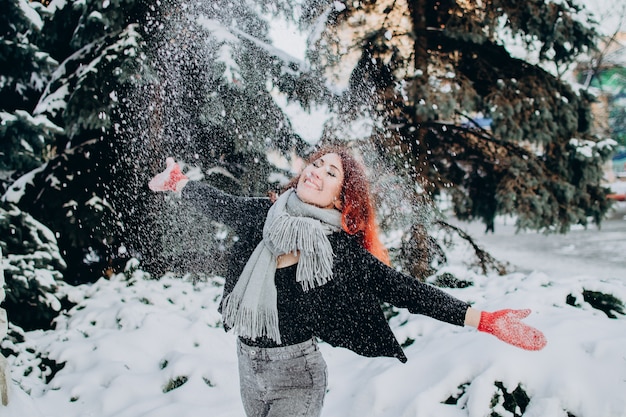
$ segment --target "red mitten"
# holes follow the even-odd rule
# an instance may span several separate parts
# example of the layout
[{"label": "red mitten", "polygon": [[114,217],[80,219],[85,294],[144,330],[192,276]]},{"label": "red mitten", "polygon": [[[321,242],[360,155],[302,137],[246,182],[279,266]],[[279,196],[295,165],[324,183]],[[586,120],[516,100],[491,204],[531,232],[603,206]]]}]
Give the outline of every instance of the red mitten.
[{"label": "red mitten", "polygon": [[542,332],[535,328],[522,323],[520,320],[530,315],[531,309],[517,310],[506,309],[493,312],[482,312],[479,324],[477,330],[491,334],[503,341],[526,350],[540,350],[547,344],[547,340]]},{"label": "red mitten", "polygon": [[166,160],[166,169],[152,178],[148,185],[152,191],[181,191],[188,179],[181,171],[180,166],[175,162],[173,158],[169,157]]}]

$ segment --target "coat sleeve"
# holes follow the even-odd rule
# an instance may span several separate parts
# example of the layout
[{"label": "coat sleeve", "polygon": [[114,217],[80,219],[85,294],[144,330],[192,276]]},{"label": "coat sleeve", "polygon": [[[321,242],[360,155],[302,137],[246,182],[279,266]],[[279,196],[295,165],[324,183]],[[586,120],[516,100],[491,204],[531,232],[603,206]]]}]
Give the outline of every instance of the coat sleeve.
[{"label": "coat sleeve", "polygon": [[247,237],[249,229],[260,230],[259,225],[263,226],[266,215],[271,205],[269,198],[253,197],[244,197],[232,195],[224,192],[214,187],[202,182],[190,181],[183,189],[181,195],[183,199],[188,201],[204,215],[213,220],[222,223],[231,228],[239,235]]},{"label": "coat sleeve", "polygon": [[411,276],[399,272],[381,262],[359,245],[355,240],[351,239],[349,252],[351,252],[354,279],[362,279],[364,284],[374,295],[379,301],[388,303],[399,308],[407,308],[411,313],[426,315],[435,319],[460,326],[464,326],[465,316],[469,304],[452,296],[444,291],[432,285],[422,282]]}]

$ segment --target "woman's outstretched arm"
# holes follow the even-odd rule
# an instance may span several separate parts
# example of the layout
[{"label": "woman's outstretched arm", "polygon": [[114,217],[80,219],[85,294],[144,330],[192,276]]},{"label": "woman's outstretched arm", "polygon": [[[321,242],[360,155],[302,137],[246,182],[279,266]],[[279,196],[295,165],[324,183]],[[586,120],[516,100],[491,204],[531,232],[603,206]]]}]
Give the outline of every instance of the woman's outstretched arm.
[{"label": "woman's outstretched arm", "polygon": [[178,192],[184,200],[188,201],[204,215],[215,221],[223,223],[234,229],[236,233],[248,238],[250,229],[257,230],[259,224],[263,223],[265,215],[271,204],[270,198],[254,197],[246,197],[231,195],[207,184],[190,180],[187,176],[182,173],[180,166],[169,156],[166,160],[166,169],[152,178],[148,185],[151,190],[157,192]]},{"label": "woman's outstretched arm", "polygon": [[507,343],[526,350],[540,350],[547,344],[547,340],[541,331],[522,322],[532,311],[528,309],[517,310],[511,309],[506,309],[489,312],[476,309],[438,288],[396,271],[373,257],[363,249],[352,247],[354,253],[351,258],[361,260],[353,265],[362,268],[359,275],[372,281],[372,286],[383,301],[387,301],[396,306],[408,308],[411,313],[424,314],[434,318],[454,324],[475,327],[478,331],[488,333]]}]

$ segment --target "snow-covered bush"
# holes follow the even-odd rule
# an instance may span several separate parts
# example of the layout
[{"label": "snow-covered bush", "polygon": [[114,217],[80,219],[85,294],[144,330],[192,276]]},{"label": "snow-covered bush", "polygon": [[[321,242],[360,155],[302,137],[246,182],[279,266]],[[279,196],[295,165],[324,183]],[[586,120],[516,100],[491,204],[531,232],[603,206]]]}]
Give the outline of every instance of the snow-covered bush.
[{"label": "snow-covered bush", "polygon": [[53,320],[68,302],[64,289],[68,286],[63,281],[63,271],[66,265],[57,247],[55,236],[51,231],[28,214],[11,205],[0,208],[0,246],[4,255],[2,261],[2,268],[4,272],[6,298],[2,304],[7,313],[10,322],[27,330],[50,328]]}]

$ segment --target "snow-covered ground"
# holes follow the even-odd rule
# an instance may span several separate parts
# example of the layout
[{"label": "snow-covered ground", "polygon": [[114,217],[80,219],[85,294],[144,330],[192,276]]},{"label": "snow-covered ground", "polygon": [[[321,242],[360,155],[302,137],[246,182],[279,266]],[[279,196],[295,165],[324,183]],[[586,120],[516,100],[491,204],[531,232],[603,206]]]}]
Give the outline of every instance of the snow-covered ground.
[{"label": "snow-covered ground", "polygon": [[600,228],[592,224],[586,228],[574,227],[568,234],[544,234],[533,232],[515,233],[514,221],[501,219],[495,226],[496,234],[484,234],[484,225],[456,223],[469,233],[479,244],[488,248],[491,254],[510,263],[519,271],[525,272],[540,271],[555,279],[566,279],[571,276],[579,276],[584,275],[598,279],[621,278],[626,284],[626,209],[624,209],[623,214],[604,220]]},{"label": "snow-covered ground", "polygon": [[[470,328],[459,328],[404,312],[392,320],[398,340],[416,339],[406,350],[409,361],[405,364],[390,358],[363,358],[347,350],[320,345],[329,367],[329,385],[323,417],[432,417],[490,416],[493,410],[502,416],[523,415],[527,417],[626,417],[626,318],[618,312],[616,320],[584,301],[583,291],[595,291],[626,300],[625,221],[619,218],[606,222],[602,230],[576,230],[565,236],[514,234],[512,225],[502,220],[496,224],[495,234],[483,234],[481,225],[459,224],[472,233],[478,242],[512,267],[508,276],[477,276],[459,261],[445,270],[474,283],[471,287],[447,290],[481,309],[532,308],[533,314],[525,321],[543,330],[549,340],[545,350],[530,353],[510,346]],[[222,289],[213,283],[194,283],[170,275],[154,281],[138,270],[75,289],[73,296],[80,304],[58,320],[56,331],[30,331],[20,346],[21,356],[8,358],[12,366],[11,402],[8,408],[0,408],[1,417],[129,417],[244,416],[239,397],[234,335],[223,333],[216,307]],[[47,385],[41,380],[37,353],[65,365]],[[517,389],[517,406],[508,405]]]}]

